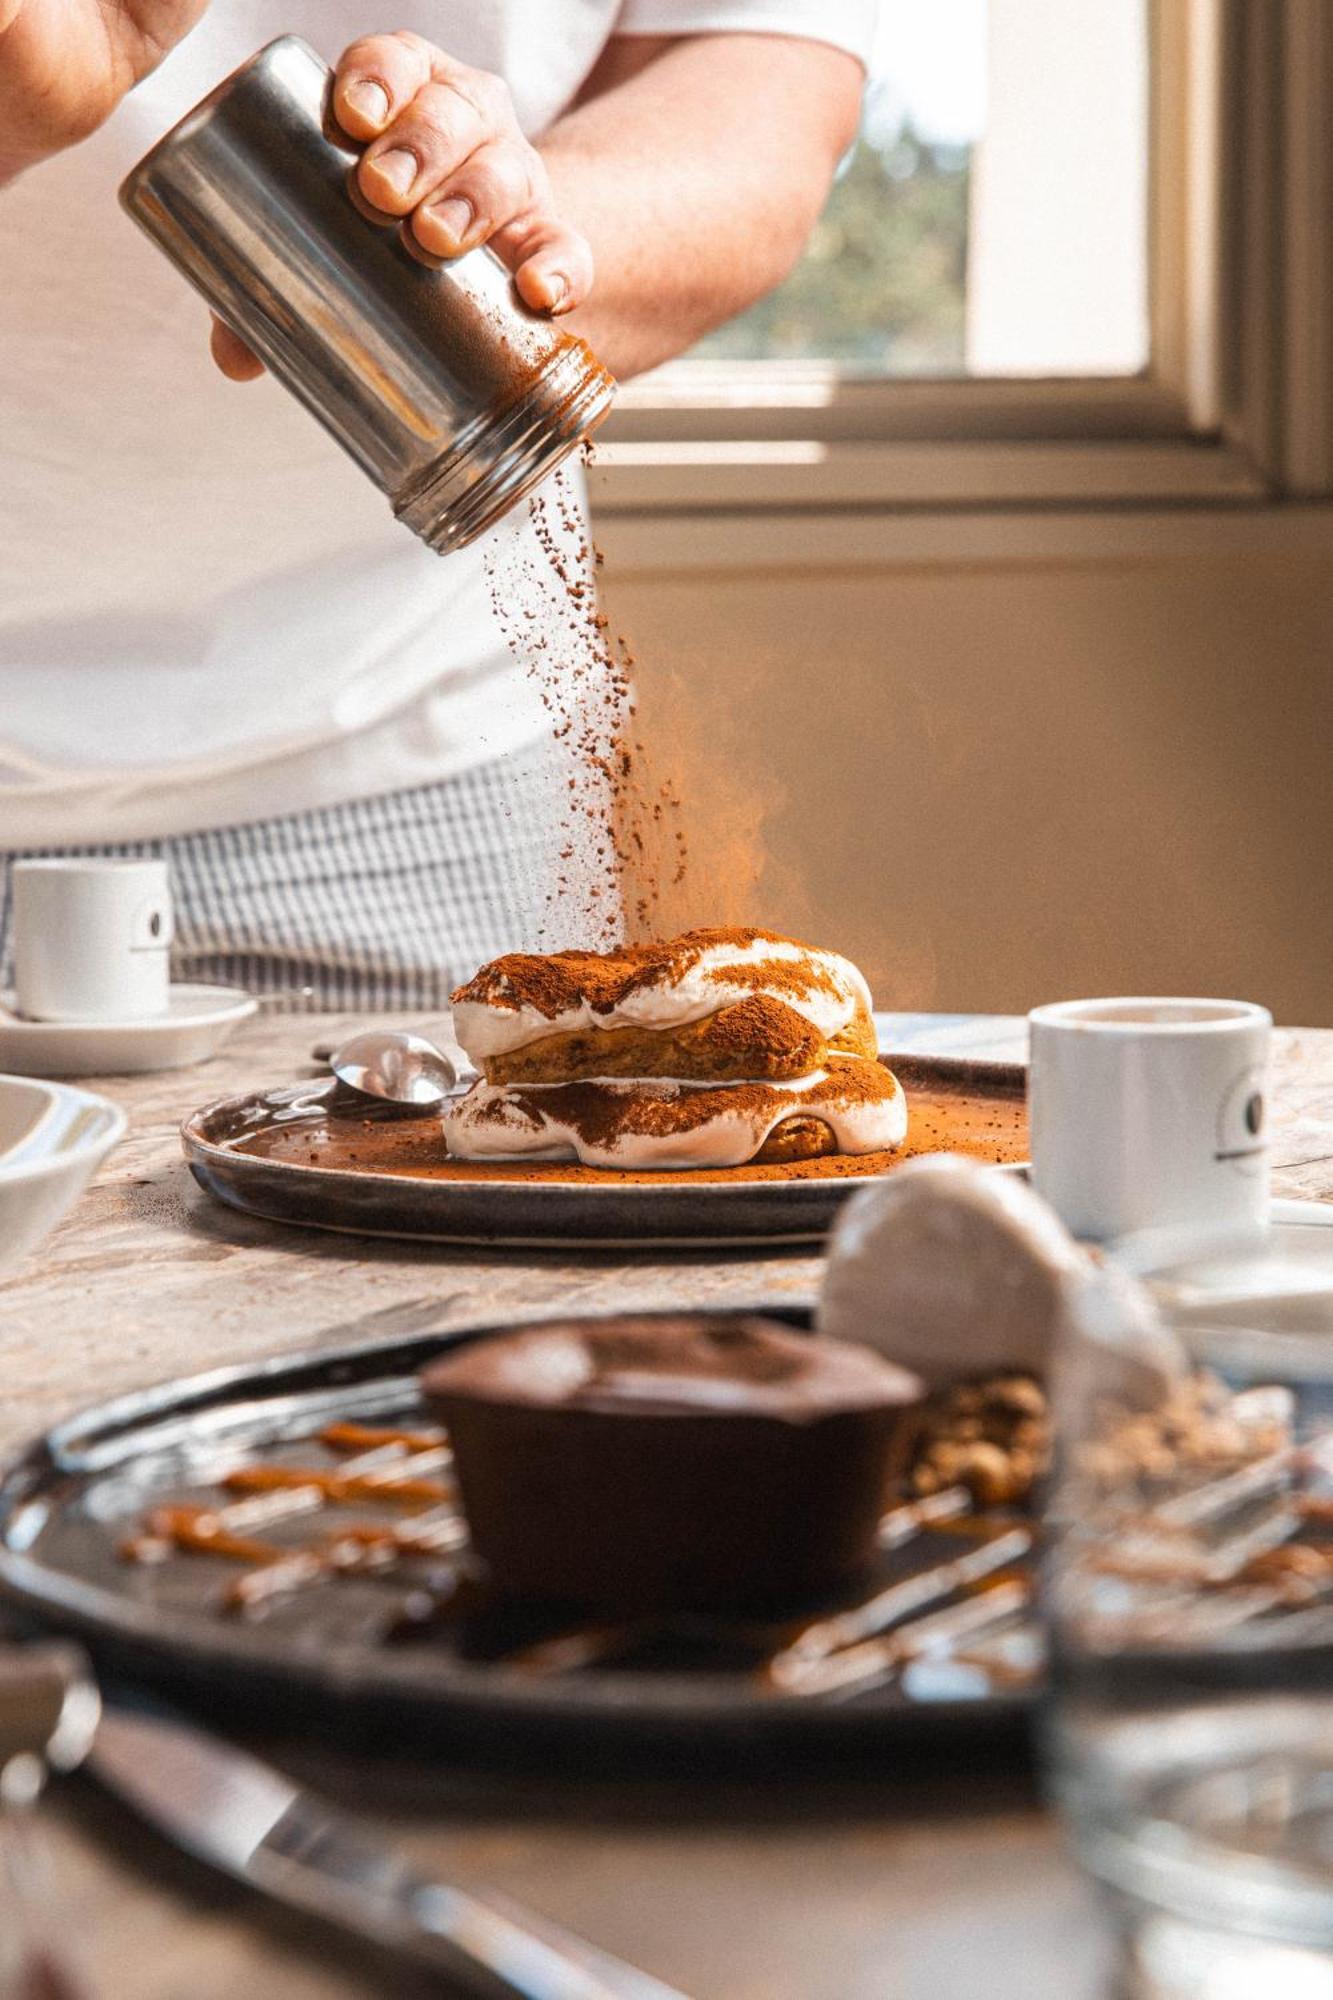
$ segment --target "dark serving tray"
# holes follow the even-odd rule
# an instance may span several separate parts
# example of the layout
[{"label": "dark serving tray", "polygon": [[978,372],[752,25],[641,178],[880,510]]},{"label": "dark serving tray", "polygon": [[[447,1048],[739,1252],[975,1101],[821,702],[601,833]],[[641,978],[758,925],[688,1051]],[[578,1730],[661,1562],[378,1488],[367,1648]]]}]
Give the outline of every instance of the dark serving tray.
[{"label": "dark serving tray", "polygon": [[[482,1166],[463,1178],[445,1161],[438,1116],[366,1118],[364,1105],[349,1109],[335,1084],[316,1080],[221,1099],[194,1112],[182,1123],[182,1147],[196,1180],[218,1200],[263,1218],[308,1227],[373,1235],[506,1247],[724,1247],[817,1243],[826,1236],[842,1203],[876,1176],[855,1172],[838,1177],[761,1180],[698,1171],[644,1184],[607,1173],[595,1182],[518,1179]],[[964,1152],[990,1163],[1016,1164],[1026,1158],[1025,1071],[1021,1065],[967,1059],[889,1054],[884,1057],[905,1087],[910,1131],[900,1158],[940,1150]]]},{"label": "dark serving tray", "polygon": [[[151,1567],[128,1562],[121,1548],[148,1508],[185,1499],[223,1504],[218,1478],[255,1458],[307,1466],[332,1453],[307,1441],[331,1421],[409,1425],[426,1421],[414,1380],[423,1365],[456,1343],[498,1330],[481,1326],[289,1357],[197,1375],[96,1406],[36,1439],[0,1476],[0,1595],[41,1622],[80,1636],[106,1671],[124,1671],[219,1711],[238,1710],[258,1725],[345,1729],[420,1744],[428,1737],[498,1740],[529,1732],[569,1739],[689,1741],[700,1746],[825,1745],[888,1732],[897,1742],[935,1726],[996,1728],[1026,1713],[1036,1693],[940,1655],[891,1681],[842,1698],[778,1692],[750,1667],[703,1664],[595,1664],[558,1672],[536,1672],[507,1660],[467,1658],[446,1631],[433,1627],[403,1643],[387,1637],[419,1579],[404,1569],[328,1581],[279,1598],[256,1617],[228,1611],[221,1600],[237,1568],[222,1557],[177,1552]],[[927,1534],[884,1556],[878,1587],[953,1553]],[[808,1325],[808,1314],[778,1308],[789,1325]],[[371,1518],[377,1509],[358,1504],[357,1518]]]}]

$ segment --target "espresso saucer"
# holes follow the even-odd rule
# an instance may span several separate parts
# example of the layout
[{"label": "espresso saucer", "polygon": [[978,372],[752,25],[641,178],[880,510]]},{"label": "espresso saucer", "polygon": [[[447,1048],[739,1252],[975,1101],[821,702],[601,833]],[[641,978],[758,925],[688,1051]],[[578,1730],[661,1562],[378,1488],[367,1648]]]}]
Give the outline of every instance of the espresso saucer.
[{"label": "espresso saucer", "polygon": [[133,1074],[186,1067],[213,1055],[240,1022],[256,1013],[258,1002],[241,988],[185,983],[172,986],[168,1010],[162,1015],[118,1022],[50,1022],[27,1019],[15,1014],[13,993],[0,993],[0,1072],[48,1077]]}]

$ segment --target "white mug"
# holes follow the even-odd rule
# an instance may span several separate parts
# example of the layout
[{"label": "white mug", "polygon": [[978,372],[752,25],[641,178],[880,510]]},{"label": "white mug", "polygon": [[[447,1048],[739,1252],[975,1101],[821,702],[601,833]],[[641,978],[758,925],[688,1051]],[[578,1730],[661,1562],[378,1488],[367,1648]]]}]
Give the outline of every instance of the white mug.
[{"label": "white mug", "polygon": [[174,930],[166,862],[158,860],[52,859],[21,860],[13,865],[15,999],[19,1015],[46,1021],[132,1021],[163,1014],[169,1006],[169,954]]},{"label": "white mug", "polygon": [[1126,998],[1067,1002],[1036,1008],[1030,1015],[1029,1112],[1032,1182],[1075,1235],[1102,1243],[1139,1230],[1194,1227],[1247,1229],[1266,1224],[1270,1197],[1268,1143],[1268,1066],[1272,1020],[1268,1010],[1252,1003],[1213,999]]}]

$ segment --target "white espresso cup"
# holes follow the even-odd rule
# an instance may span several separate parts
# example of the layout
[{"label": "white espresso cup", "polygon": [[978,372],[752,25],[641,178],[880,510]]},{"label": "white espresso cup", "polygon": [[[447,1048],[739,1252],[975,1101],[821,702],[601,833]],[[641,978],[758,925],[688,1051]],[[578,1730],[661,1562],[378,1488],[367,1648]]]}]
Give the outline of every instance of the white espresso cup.
[{"label": "white espresso cup", "polygon": [[1242,1001],[1178,998],[1118,998],[1067,1002],[1036,1008],[1030,1015],[1029,1113],[1032,1182],[1075,1235],[1102,1243],[1135,1231],[1177,1227],[1246,1230],[1266,1223],[1269,1209],[1268,1072],[1272,1019],[1266,1008]]},{"label": "white espresso cup", "polygon": [[132,1021],[163,1014],[169,1006],[169,956],[174,928],[167,865],[161,860],[73,859],[50,858],[16,862],[12,868],[16,1007],[21,1016],[48,1021]]}]

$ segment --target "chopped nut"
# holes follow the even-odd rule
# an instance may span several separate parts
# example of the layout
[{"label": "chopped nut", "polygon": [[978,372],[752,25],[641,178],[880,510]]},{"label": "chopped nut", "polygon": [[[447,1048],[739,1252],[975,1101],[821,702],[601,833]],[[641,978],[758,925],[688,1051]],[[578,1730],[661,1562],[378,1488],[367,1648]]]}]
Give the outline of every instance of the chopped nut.
[{"label": "chopped nut", "polygon": [[1015,1497],[1017,1490],[1009,1458],[998,1445],[979,1441],[968,1447],[959,1475],[971,1488],[981,1505],[1001,1505]]},{"label": "chopped nut", "polygon": [[1045,1471],[1050,1459],[1050,1426],[1044,1392],[1031,1377],[1010,1374],[979,1382],[958,1384],[933,1396],[923,1407],[907,1453],[909,1486],[922,1495],[952,1484],[967,1485],[980,1505],[1009,1505],[1028,1497],[1035,1479]]},{"label": "chopped nut", "polygon": [[1047,1413],[1047,1403],[1045,1394],[1037,1382],[1026,1376],[1001,1377],[987,1387],[986,1400],[988,1404],[1010,1410],[1027,1418],[1044,1418]]}]

